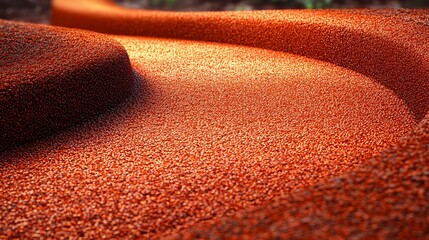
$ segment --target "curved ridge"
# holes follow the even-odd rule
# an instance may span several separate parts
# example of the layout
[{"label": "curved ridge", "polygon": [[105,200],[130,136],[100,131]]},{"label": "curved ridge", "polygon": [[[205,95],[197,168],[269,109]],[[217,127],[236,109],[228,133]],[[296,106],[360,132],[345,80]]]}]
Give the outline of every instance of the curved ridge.
[{"label": "curved ridge", "polygon": [[[85,10],[76,8],[75,1],[66,0],[64,1],[54,1],[53,24],[87,29],[112,34],[135,35],[196,40],[243,45],[292,53],[325,61],[362,73],[375,79],[394,91],[402,99],[407,102],[408,107],[414,112],[417,121],[421,121],[429,109],[429,99],[426,94],[429,90],[429,44],[425,43],[429,36],[423,22],[429,22],[426,10],[406,11],[368,11],[299,11],[295,10],[273,11],[227,12],[175,12],[147,11],[126,9],[115,5],[109,0],[85,1]],[[402,12],[403,18],[394,17]]]},{"label": "curved ridge", "polygon": [[[8,236],[22,237],[34,232],[47,236],[102,237],[136,237],[186,239],[209,238],[243,239],[262,238],[424,238],[429,236],[429,188],[428,77],[427,11],[268,11],[233,13],[174,13],[123,9],[106,0],[77,1],[57,0],[54,4],[54,24],[115,34],[144,35],[171,39],[115,37],[129,52],[134,68],[144,75],[150,93],[148,105],[143,104],[140,96],[124,110],[117,113],[115,120],[102,120],[68,135],[55,137],[59,144],[54,146],[48,140],[34,147],[0,155],[11,162],[0,169],[6,203],[0,207],[4,213],[12,213],[0,220],[0,226],[10,222],[14,229],[7,229]],[[340,173],[344,175],[313,185],[315,181]],[[48,190],[26,188],[32,184],[40,184]],[[36,205],[42,206],[31,213],[27,210]],[[212,42],[183,41],[176,38]],[[392,143],[396,144],[375,155]],[[362,161],[360,168],[353,167]],[[19,220],[12,223],[15,215]]]},{"label": "curved ridge", "polygon": [[66,29],[57,27],[0,21],[0,44],[2,48],[0,55],[0,151],[39,138],[88,119],[119,103],[130,95],[133,87],[133,77],[128,55],[121,45],[97,34],[83,31]]}]

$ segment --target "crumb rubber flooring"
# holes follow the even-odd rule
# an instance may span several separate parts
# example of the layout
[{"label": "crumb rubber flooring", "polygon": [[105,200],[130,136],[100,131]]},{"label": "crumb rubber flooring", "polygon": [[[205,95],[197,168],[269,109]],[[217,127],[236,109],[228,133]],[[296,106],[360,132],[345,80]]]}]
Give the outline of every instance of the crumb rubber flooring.
[{"label": "crumb rubber flooring", "polygon": [[[146,36],[105,35],[75,30],[70,35],[70,44],[53,53],[68,60],[77,56],[60,53],[83,41],[72,38],[78,34],[89,39],[84,41],[95,49],[89,53],[82,52],[85,73],[95,76],[105,69],[112,69],[103,76],[108,80],[103,94],[93,92],[87,100],[91,105],[79,105],[87,119],[83,123],[73,122],[55,133],[0,152],[0,238],[17,238],[148,239],[248,239],[381,238],[396,239],[405,238],[424,239],[429,237],[429,128],[427,113],[429,68],[427,51],[413,52],[416,62],[403,65],[408,56],[401,48],[392,54],[398,63],[377,62],[386,52],[375,50],[367,55],[371,66],[351,62],[365,63],[359,53],[349,55],[350,62],[337,62],[333,57],[306,50],[278,51],[276,43],[267,47],[223,40],[210,42],[206,37],[161,38],[158,31]],[[426,29],[416,35],[425,37],[429,34],[423,13],[367,12],[363,10],[359,14],[371,18],[380,14],[380,19],[414,27],[403,32]],[[87,1],[97,7],[100,13],[91,15],[96,19],[104,17],[103,12],[127,10],[110,6],[109,1]],[[92,65],[91,56],[103,59],[123,55],[126,50],[130,60],[130,67],[119,57],[103,65]],[[381,42],[386,47],[398,46],[398,42],[410,44],[422,39],[399,35],[395,43]],[[60,97],[62,106],[70,109],[71,98],[79,98],[79,94]],[[121,92],[111,95],[115,107],[95,104],[103,101],[118,88]],[[71,75],[88,86],[102,82],[105,78],[86,83],[81,75]],[[107,109],[95,117],[87,113],[94,107]],[[63,7],[73,14],[75,9],[56,0],[58,10]],[[76,68],[59,59],[58,68]],[[121,64],[130,71],[111,68],[116,62]],[[43,88],[48,83],[41,81],[40,85],[34,84],[29,89]],[[52,89],[62,88],[64,80],[60,79]],[[422,46],[411,46],[412,50],[428,48],[427,44]],[[134,22],[137,17],[131,15],[124,23]],[[108,76],[125,76],[118,82]],[[3,84],[4,93],[14,88]],[[248,13],[244,13],[244,21],[251,21]],[[110,39],[101,43],[91,38]],[[68,19],[58,25],[73,24]],[[75,109],[65,112],[73,117]],[[68,31],[52,28],[52,32]],[[234,16],[225,18],[234,23]],[[407,80],[414,84],[398,83]],[[372,66],[385,66],[374,70]],[[5,96],[0,101],[9,101]]]}]

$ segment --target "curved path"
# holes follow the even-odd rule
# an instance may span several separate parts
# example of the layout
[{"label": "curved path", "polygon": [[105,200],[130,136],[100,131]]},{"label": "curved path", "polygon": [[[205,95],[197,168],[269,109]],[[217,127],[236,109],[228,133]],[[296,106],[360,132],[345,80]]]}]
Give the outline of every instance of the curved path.
[{"label": "curved path", "polygon": [[[274,11],[243,13],[173,13],[151,12],[122,9],[106,1],[54,1],[54,24],[118,34],[149,35],[145,37],[111,36],[124,46],[130,57],[138,85],[132,97],[123,104],[92,121],[36,142],[0,153],[1,207],[0,225],[6,237],[61,237],[110,238],[114,237],[191,238],[265,238],[282,237],[305,238],[352,237],[423,238],[428,236],[429,222],[428,125],[426,116],[428,109],[428,45],[423,41],[429,36],[424,12],[364,11]],[[100,47],[106,51],[117,48],[113,45]],[[98,41],[109,41],[106,36],[97,35]],[[74,30],[74,34],[91,34]],[[69,59],[65,52],[60,58]]]}]

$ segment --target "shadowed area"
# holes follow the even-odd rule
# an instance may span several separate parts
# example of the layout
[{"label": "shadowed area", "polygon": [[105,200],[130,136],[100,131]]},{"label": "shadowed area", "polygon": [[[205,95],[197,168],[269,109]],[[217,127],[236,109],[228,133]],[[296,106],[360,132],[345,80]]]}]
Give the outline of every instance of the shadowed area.
[{"label": "shadowed area", "polygon": [[46,26],[0,21],[0,44],[2,48],[0,55],[0,151],[53,133],[56,131],[83,121],[100,113],[124,100],[132,90],[132,75],[131,68],[127,54],[121,45],[94,33]]},{"label": "shadowed area", "polygon": [[114,38],[125,48],[144,89],[121,107],[93,121],[37,142],[1,153],[2,211],[0,223],[7,237],[25,238],[37,234],[42,237],[127,238],[210,238],[249,239],[255,236],[262,238],[345,238],[349,237],[422,238],[429,236],[428,190],[429,182],[427,155],[429,143],[427,122],[428,100],[428,45],[424,42],[428,34],[423,11],[404,12],[376,11],[274,11],[231,13],[175,13],[129,10],[117,7],[108,0],[81,1],[78,7],[70,1],[54,1],[54,24],[85,28],[113,34],[149,35],[145,37],[111,35],[98,37],[102,39]]}]

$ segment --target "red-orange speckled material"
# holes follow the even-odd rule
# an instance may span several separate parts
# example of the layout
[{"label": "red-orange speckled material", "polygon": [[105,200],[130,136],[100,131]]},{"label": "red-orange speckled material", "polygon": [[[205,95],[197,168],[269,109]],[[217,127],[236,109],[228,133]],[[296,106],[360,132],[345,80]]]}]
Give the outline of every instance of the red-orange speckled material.
[{"label": "red-orange speckled material", "polygon": [[129,96],[133,88],[133,78],[132,71],[128,57],[122,46],[111,40],[94,33],[46,26],[0,21],[0,138],[0,152],[8,148],[49,134],[87,119],[119,103]]},{"label": "red-orange speckled material", "polygon": [[1,153],[0,180],[2,197],[0,225],[5,237],[140,238],[200,238],[259,239],[280,237],[289,238],[429,238],[429,179],[428,154],[429,62],[427,18],[424,11],[277,11],[226,13],[171,13],[129,10],[118,7],[107,1],[62,1],[54,1],[54,24],[88,29],[113,34],[148,35],[144,37],[111,36],[126,48],[137,77],[138,89],[130,99],[119,107],[92,121],[39,141]]}]

